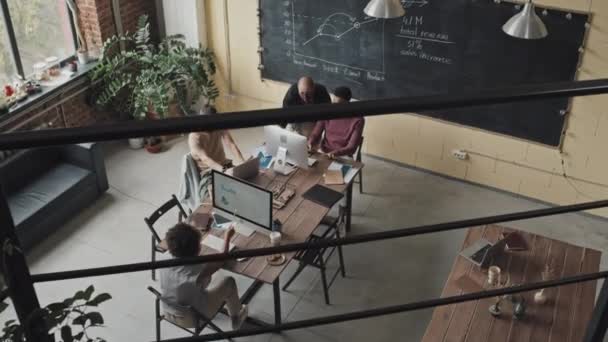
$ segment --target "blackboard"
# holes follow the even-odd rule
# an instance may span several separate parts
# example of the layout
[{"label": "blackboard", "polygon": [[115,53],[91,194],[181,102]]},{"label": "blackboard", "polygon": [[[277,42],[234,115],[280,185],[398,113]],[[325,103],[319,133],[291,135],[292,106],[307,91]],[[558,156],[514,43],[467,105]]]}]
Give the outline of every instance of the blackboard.
[{"label": "blackboard", "polygon": [[[587,15],[537,7],[537,12],[547,27],[550,36],[540,40],[523,40],[508,36],[502,30],[502,25],[519,10],[514,4],[487,0],[401,0],[407,14],[401,18],[385,20],[366,17],[363,10],[369,0],[261,0],[260,14],[263,78],[292,83],[305,74],[330,88],[342,85],[350,86],[356,99],[372,99],[441,94],[509,86],[574,80],[586,29]],[[559,146],[569,99],[560,99],[474,107],[421,114],[554,146]]]}]

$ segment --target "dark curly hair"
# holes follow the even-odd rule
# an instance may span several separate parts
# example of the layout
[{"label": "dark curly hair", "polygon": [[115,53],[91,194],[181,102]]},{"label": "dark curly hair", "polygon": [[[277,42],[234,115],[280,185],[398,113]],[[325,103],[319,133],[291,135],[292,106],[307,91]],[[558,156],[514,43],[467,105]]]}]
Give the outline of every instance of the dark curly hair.
[{"label": "dark curly hair", "polygon": [[197,229],[190,225],[185,223],[178,223],[167,232],[166,237],[169,252],[175,257],[189,257],[198,256],[200,250],[201,234]]}]

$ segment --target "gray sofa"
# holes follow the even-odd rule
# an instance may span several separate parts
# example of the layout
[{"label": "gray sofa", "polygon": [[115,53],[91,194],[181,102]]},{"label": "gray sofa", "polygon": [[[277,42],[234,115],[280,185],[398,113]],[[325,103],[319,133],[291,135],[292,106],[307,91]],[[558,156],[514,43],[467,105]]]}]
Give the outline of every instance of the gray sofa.
[{"label": "gray sofa", "polygon": [[100,143],[59,146],[32,149],[20,151],[0,162],[0,183],[6,196],[16,229],[17,235],[23,248],[28,250],[37,243],[44,239],[68,220],[76,215],[83,209],[94,201],[108,189],[108,184],[103,155]]}]

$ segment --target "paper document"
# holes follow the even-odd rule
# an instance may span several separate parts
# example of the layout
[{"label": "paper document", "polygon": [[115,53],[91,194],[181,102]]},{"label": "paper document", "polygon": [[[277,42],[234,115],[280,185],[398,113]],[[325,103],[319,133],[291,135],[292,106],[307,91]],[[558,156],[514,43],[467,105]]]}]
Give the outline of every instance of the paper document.
[{"label": "paper document", "polygon": [[[203,239],[202,244],[205,246],[215,250],[219,252],[223,252],[224,244],[224,239],[218,237],[210,234],[209,234]],[[230,243],[229,246],[229,251],[231,251],[235,248],[234,244]]]}]

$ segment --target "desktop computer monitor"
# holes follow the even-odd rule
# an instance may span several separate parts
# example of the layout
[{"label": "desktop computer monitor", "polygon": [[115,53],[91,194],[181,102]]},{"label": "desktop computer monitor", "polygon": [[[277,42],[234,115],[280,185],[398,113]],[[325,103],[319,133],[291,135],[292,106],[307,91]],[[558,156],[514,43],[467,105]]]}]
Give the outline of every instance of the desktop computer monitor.
[{"label": "desktop computer monitor", "polygon": [[272,201],[273,197],[271,192],[247,182],[220,172],[213,170],[212,175],[213,207],[218,210],[226,217],[233,215],[255,225],[254,229],[258,227],[271,231],[272,227]]},{"label": "desktop computer monitor", "polygon": [[308,151],[307,138],[303,136],[277,126],[265,126],[264,132],[266,143],[266,152],[272,156],[276,156],[279,147],[286,148],[287,152],[286,162],[303,169],[308,169]]}]

